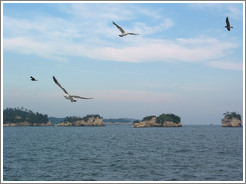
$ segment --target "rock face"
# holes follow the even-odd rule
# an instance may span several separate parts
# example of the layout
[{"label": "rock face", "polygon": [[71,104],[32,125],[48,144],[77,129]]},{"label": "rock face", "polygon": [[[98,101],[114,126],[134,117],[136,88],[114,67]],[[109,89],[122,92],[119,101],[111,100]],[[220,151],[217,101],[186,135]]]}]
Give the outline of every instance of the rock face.
[{"label": "rock face", "polygon": [[97,118],[93,117],[90,117],[87,121],[83,120],[79,120],[74,122],[62,122],[56,125],[59,126],[104,126],[103,121],[103,119],[101,118],[95,117]]},{"label": "rock face", "polygon": [[134,128],[147,127],[182,127],[182,123],[180,121],[178,124],[171,121],[166,121],[162,124],[157,123],[157,117],[153,117],[149,120],[147,120],[139,122],[134,122]]},{"label": "rock face", "polygon": [[10,126],[54,126],[53,123],[52,125],[50,121],[49,121],[46,123],[33,123],[33,124],[29,122],[25,121],[26,122],[14,123],[5,123],[2,125],[7,127]]},{"label": "rock face", "polygon": [[225,117],[221,120],[222,122],[222,127],[241,127],[241,122],[242,124],[241,120],[240,120],[237,118],[231,118]]},{"label": "rock face", "polygon": [[156,119],[156,117],[152,117],[152,119],[144,121],[139,122],[135,122],[134,124],[134,128],[145,127],[158,127],[161,125],[157,123],[156,122],[157,117]]},{"label": "rock face", "polygon": [[180,122],[177,124],[171,121],[165,121],[163,125],[165,127],[182,127],[182,123]]}]

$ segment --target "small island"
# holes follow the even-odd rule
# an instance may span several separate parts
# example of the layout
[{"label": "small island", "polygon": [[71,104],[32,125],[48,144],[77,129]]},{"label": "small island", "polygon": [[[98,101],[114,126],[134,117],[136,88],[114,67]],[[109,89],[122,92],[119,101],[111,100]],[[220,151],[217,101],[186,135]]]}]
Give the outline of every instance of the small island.
[{"label": "small island", "polygon": [[49,116],[45,114],[41,114],[37,112],[35,113],[30,110],[17,107],[19,108],[6,108],[3,112],[3,126],[53,126],[49,120],[48,117]]},{"label": "small island", "polygon": [[164,113],[157,117],[153,115],[151,116],[147,116],[142,119],[142,121],[134,121],[134,125],[133,126],[134,128],[147,127],[182,127],[181,119],[180,117],[173,114],[164,114]]},{"label": "small island", "polygon": [[84,117],[83,118],[75,116],[70,116],[65,118],[61,123],[57,124],[57,126],[104,126],[103,122],[103,118],[99,115],[98,114],[94,115],[87,115]]},{"label": "small island", "polygon": [[224,116],[225,117],[221,120],[222,126],[223,127],[241,127],[241,123],[242,123],[241,119],[241,115],[235,112],[227,112],[223,114]]}]

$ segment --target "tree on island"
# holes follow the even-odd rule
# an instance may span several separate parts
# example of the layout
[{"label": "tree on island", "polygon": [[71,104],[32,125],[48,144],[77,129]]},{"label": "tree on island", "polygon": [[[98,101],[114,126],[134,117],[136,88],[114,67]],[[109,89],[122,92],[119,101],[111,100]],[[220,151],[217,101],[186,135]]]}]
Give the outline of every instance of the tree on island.
[{"label": "tree on island", "polygon": [[82,118],[77,116],[69,116],[65,117],[64,122],[68,122],[72,123],[78,121],[82,121],[83,119],[86,123],[87,122],[89,118],[101,118],[99,119],[103,118],[99,115],[97,114],[90,114],[92,115],[87,115]]},{"label": "tree on island", "polygon": [[[180,117],[173,114],[163,114],[165,113],[162,114],[157,117],[153,115],[144,117],[142,120],[143,121],[148,121],[152,119],[154,117],[156,117],[156,123],[161,124],[159,125],[163,125],[165,121],[170,121],[176,124],[180,123],[181,119]],[[135,121],[134,123],[139,123],[139,121]]]},{"label": "tree on island", "polygon": [[228,112],[228,111],[222,115],[224,115],[224,118],[232,119],[233,118],[239,119],[241,122],[241,115],[235,112]]},{"label": "tree on island", "polygon": [[23,107],[19,108],[20,107],[16,108],[6,108],[3,112],[3,122],[4,124],[11,123],[16,123],[27,122],[33,125],[35,123],[37,124],[46,123],[50,120],[48,120],[48,115],[44,115],[37,112],[35,113],[30,110],[26,109]]},{"label": "tree on island", "polygon": [[181,121],[181,118],[180,117],[173,114],[163,114],[165,113],[161,114],[161,115],[157,117],[157,123],[161,124],[162,126],[165,121],[169,121],[173,122],[177,124]]},{"label": "tree on island", "polygon": [[157,117],[153,115],[149,116],[144,117],[142,121],[148,121],[152,119],[153,117]]}]

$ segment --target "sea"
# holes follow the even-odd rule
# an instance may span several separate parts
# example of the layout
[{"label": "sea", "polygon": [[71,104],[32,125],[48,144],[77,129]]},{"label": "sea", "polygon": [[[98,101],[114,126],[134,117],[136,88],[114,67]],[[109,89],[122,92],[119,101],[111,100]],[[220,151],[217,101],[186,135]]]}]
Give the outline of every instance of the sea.
[{"label": "sea", "polygon": [[3,127],[3,181],[115,181],[243,181],[243,128],[227,128],[216,125],[188,125],[176,128],[159,127],[143,128],[135,128],[131,125],[108,125],[100,127],[60,127],[56,126],[48,127]]}]

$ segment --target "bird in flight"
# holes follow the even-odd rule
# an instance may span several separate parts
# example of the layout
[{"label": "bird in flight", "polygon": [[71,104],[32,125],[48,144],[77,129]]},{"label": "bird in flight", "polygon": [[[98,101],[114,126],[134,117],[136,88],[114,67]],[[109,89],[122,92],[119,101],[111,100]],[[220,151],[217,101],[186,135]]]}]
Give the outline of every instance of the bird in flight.
[{"label": "bird in flight", "polygon": [[33,78],[35,77],[30,76],[31,81],[37,81],[37,79]]},{"label": "bird in flight", "polygon": [[87,99],[94,99],[92,98],[88,98],[79,96],[73,95],[68,94],[68,93],[60,84],[54,76],[53,75],[53,79],[56,84],[63,90],[65,94],[64,93],[64,97],[72,102],[75,102],[78,101],[73,98]]},{"label": "bird in flight", "polygon": [[114,22],[112,23],[119,29],[122,34],[118,35],[121,37],[128,35],[138,35],[140,34],[132,33],[128,33],[124,31],[121,27]]},{"label": "bird in flight", "polygon": [[230,26],[230,23],[228,17],[226,19],[226,24],[225,29],[226,27],[229,32],[231,30],[229,29],[234,27]]}]

